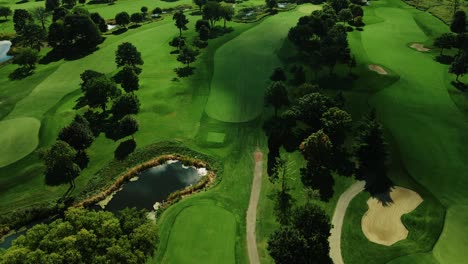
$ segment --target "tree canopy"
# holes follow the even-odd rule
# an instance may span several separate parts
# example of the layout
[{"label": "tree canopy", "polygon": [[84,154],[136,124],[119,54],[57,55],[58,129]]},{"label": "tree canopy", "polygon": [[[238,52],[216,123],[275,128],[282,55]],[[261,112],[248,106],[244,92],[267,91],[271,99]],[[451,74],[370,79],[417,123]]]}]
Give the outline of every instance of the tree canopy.
[{"label": "tree canopy", "polygon": [[184,11],[179,11],[175,13],[174,12],[173,19],[175,21],[175,25],[179,30],[179,37],[182,37],[182,30],[184,30],[184,31],[188,29],[186,25],[188,24],[189,20],[188,20],[183,12]]},{"label": "tree canopy", "polygon": [[58,185],[68,183],[72,186],[74,186],[74,179],[80,174],[81,170],[79,166],[75,163],[75,159],[77,152],[67,143],[59,140],[54,143],[50,148],[44,150],[39,154],[44,163],[45,167],[45,180],[46,184],[51,185]]},{"label": "tree canopy", "polygon": [[127,25],[131,22],[130,19],[130,15],[126,12],[120,12],[115,16],[115,20],[118,25],[123,27],[126,28],[126,24]]},{"label": "tree canopy", "polygon": [[134,45],[128,42],[124,42],[118,46],[118,48],[116,52],[116,56],[115,60],[118,67],[121,67],[125,65],[129,65],[135,68],[139,65],[143,65],[143,63],[144,63],[142,59],[141,54]]},{"label": "tree canopy", "polygon": [[277,112],[281,107],[289,105],[289,103],[287,91],[285,85],[280,81],[271,84],[268,88],[265,93],[265,104],[268,106],[273,106],[275,111],[275,116],[277,116]]}]

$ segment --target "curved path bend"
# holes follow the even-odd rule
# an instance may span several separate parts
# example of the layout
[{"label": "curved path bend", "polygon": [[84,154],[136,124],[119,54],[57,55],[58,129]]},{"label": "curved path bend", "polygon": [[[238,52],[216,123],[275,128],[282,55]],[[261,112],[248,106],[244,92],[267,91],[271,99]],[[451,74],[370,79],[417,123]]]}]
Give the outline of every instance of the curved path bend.
[{"label": "curved path bend", "polygon": [[254,152],[255,163],[254,176],[251,191],[250,199],[248,208],[247,212],[246,223],[246,232],[248,252],[249,260],[250,264],[260,264],[259,257],[257,248],[256,237],[256,223],[257,207],[261,188],[261,184],[263,168],[263,153],[258,149]]},{"label": "curved path bend", "polygon": [[341,253],[341,239],[342,227],[345,214],[349,204],[355,196],[364,190],[365,182],[363,181],[358,181],[349,187],[340,197],[335,208],[334,214],[332,218],[332,225],[331,234],[329,238],[329,242],[330,250],[329,254],[334,264],[344,264]]}]

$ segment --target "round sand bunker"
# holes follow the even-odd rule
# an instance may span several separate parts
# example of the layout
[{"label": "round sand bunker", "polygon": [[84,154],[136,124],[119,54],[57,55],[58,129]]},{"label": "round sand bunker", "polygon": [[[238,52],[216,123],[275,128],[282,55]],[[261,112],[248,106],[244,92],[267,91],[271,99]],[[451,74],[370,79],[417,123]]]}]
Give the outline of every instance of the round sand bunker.
[{"label": "round sand bunker", "polygon": [[372,71],[377,72],[377,73],[382,75],[386,75],[388,74],[387,71],[380,66],[375,64],[372,64],[367,67]]},{"label": "round sand bunker", "polygon": [[390,194],[393,201],[391,204],[384,206],[376,198],[370,198],[367,202],[369,208],[362,218],[361,224],[363,232],[369,240],[375,243],[389,246],[407,237],[409,232],[401,221],[401,216],[411,212],[418,207],[423,200],[417,192],[401,187],[395,187]]},{"label": "round sand bunker", "polygon": [[430,49],[425,47],[424,46],[424,45],[417,43],[413,43],[410,47],[418,51],[422,52],[426,52],[430,51]]}]

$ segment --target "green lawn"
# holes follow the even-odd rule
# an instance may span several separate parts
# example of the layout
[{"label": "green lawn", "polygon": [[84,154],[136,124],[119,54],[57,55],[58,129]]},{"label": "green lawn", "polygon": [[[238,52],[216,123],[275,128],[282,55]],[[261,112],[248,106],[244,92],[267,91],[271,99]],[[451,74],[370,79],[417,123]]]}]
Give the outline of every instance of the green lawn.
[{"label": "green lawn", "polygon": [[214,205],[206,204],[201,204],[188,207],[182,210],[178,215],[172,227],[165,255],[161,262],[166,263],[183,264],[196,263],[235,263],[235,251],[236,221],[233,215],[228,211]]},{"label": "green lawn", "polygon": [[211,117],[224,122],[243,122],[250,121],[258,117],[261,113],[264,107],[263,97],[265,90],[270,83],[269,78],[274,68],[281,66],[281,63],[276,54],[281,47],[289,29],[296,24],[301,13],[296,11],[280,13],[263,21],[257,26],[247,31],[218,49],[214,57],[214,72],[211,83],[211,90],[206,109],[207,114]]},{"label": "green lawn", "polygon": [[0,131],[2,131],[0,135],[0,144],[2,147],[0,150],[0,167],[10,164],[22,158],[27,155],[37,147],[38,143],[38,136],[40,124],[40,121],[34,118],[24,117],[26,118],[17,118],[0,121]]}]

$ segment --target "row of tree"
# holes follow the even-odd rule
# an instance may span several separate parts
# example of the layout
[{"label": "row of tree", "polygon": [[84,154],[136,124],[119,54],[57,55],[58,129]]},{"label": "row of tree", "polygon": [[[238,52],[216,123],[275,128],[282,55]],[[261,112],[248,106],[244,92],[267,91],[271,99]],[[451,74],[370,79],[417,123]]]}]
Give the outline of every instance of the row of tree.
[{"label": "row of tree", "polygon": [[[91,70],[87,70],[81,74],[81,89],[84,95],[78,100],[77,109],[88,108],[83,116],[77,115],[71,123],[60,131],[56,142],[50,147],[40,151],[40,156],[45,165],[45,180],[48,185],[70,184],[69,192],[74,186],[74,180],[87,165],[90,160],[85,150],[90,147],[94,139],[102,132],[115,141],[129,136],[133,139],[122,142],[118,147],[115,153],[116,158],[120,159],[125,157],[135,149],[136,145],[132,135],[139,130],[139,124],[133,116],[140,111],[140,103],[134,92],[139,89],[139,74],[141,70],[138,66],[143,64],[141,55],[131,43],[126,42],[119,45],[116,54],[116,63],[120,71],[112,79],[104,74]],[[107,105],[112,99],[112,106],[109,112],[107,109]],[[116,82],[120,84],[125,93],[118,88]]]}]

